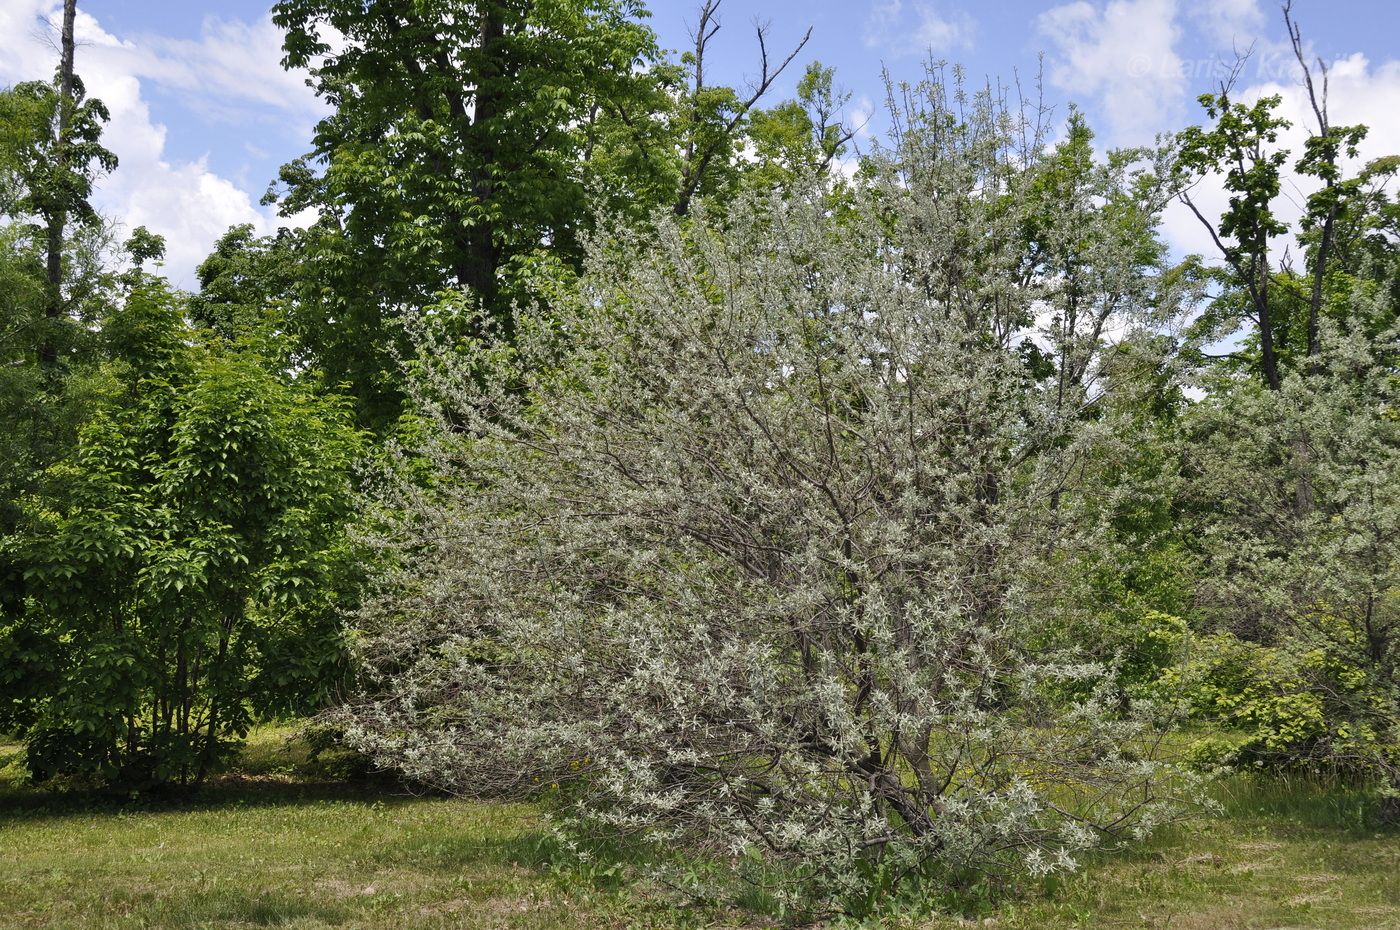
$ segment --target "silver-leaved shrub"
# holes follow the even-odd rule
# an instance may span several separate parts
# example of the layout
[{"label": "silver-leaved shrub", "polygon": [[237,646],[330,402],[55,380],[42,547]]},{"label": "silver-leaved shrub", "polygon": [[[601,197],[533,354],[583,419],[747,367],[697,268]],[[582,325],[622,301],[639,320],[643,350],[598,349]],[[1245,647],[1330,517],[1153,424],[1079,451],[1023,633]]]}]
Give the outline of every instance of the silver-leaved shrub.
[{"label": "silver-leaved shrub", "polygon": [[1147,703],[1125,705],[1106,667],[1029,648],[1062,615],[1052,567],[1098,538],[1071,502],[1085,493],[1083,462],[1112,448],[1093,413],[1104,392],[1095,377],[1118,335],[1174,311],[1152,230],[1160,194],[1130,160],[1057,157],[986,96],[952,99],[934,82],[912,91],[893,146],[871,158],[857,183],[741,200],[731,207],[597,238],[585,278],[519,315],[511,349],[463,344],[438,317],[423,320],[420,398],[433,426],[382,492],[384,569],[362,620],[367,692],[341,715],[350,743],[418,780],[469,795],[554,794],[560,823],[575,836],[597,831],[724,862],[811,902],[846,903],[911,877],[974,870],[1071,869],[1082,851],[1124,834],[1142,836],[1169,813],[1172,771],[1156,758],[1161,716]]}]

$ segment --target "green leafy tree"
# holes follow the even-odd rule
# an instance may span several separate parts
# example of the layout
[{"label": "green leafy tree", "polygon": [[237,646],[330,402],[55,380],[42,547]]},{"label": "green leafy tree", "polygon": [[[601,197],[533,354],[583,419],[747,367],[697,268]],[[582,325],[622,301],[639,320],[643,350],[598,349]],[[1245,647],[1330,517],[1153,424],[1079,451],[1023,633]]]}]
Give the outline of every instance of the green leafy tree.
[{"label": "green leafy tree", "polygon": [[[286,214],[313,209],[319,220],[288,243],[298,262],[288,322],[330,383],[348,387],[363,423],[384,430],[401,411],[402,383],[397,357],[410,353],[394,319],[435,303],[445,291],[466,292],[482,309],[467,336],[510,342],[513,302],[527,298],[532,281],[576,274],[583,255],[581,240],[598,212],[645,222],[658,209],[684,214],[697,197],[731,195],[745,175],[750,126],[762,137],[759,160],[770,165],[782,159],[831,162],[847,138],[834,119],[829,72],[818,72],[802,88],[822,126],[802,127],[806,114],[788,109],[758,123],[759,104],[804,45],[805,38],[783,59],[770,61],[765,28],[758,31],[762,74],[747,91],[717,84],[706,68],[706,51],[719,27],[717,0],[702,5],[694,48],[675,63],[663,57],[639,0],[372,0],[280,0],[273,17],[286,31],[286,65],[312,68],[315,87],[336,111],[318,125],[311,154],[283,168],[274,198]],[[816,158],[793,153],[803,134],[818,137]]]},{"label": "green leafy tree", "polygon": [[858,128],[844,121],[842,111],[851,95],[837,88],[834,69],[812,61],[798,83],[796,97],[769,108],[754,110],[748,120],[744,140],[753,157],[753,162],[742,162],[746,184],[768,190],[781,190],[795,187],[810,178],[824,176],[839,167],[839,160],[845,155]]},{"label": "green leafy tree", "polygon": [[[542,248],[560,257],[578,254],[578,235],[585,221],[589,159],[600,138],[595,125],[605,112],[639,109],[653,79],[645,69],[658,58],[653,33],[638,21],[640,6],[633,0],[491,0],[487,2],[392,0],[283,0],[273,8],[274,21],[286,30],[286,64],[311,67],[319,94],[336,109],[317,126],[312,154],[283,168],[280,204],[287,214],[313,208],[320,218],[299,240],[307,286],[299,295],[300,331],[333,381],[350,383],[365,422],[381,424],[396,414],[399,396],[394,331],[385,320],[406,308],[426,306],[444,289],[467,288],[488,311],[484,318],[494,330],[508,329],[513,276]],[[326,38],[333,32],[344,40],[333,49]]]},{"label": "green leafy tree", "polygon": [[[297,253],[296,233],[285,228],[270,236],[258,237],[250,224],[230,228],[197,270],[199,290],[188,299],[191,321],[231,343],[257,344],[261,354],[288,370],[300,371],[303,378],[319,378],[321,371],[297,332],[289,326],[297,312],[298,275],[304,270]],[[345,382],[327,385],[320,380],[321,389],[337,393],[351,386]]]},{"label": "green leafy tree", "polygon": [[1204,94],[1199,101],[1215,124],[1210,130],[1192,127],[1179,134],[1180,154],[1179,167],[1185,177],[1207,173],[1223,173],[1225,189],[1231,194],[1229,205],[1217,224],[1201,213],[1188,193],[1183,192],[1182,199],[1211,234],[1227,267],[1225,272],[1214,275],[1228,290],[1210,309],[1199,328],[1213,336],[1232,333],[1242,319],[1249,318],[1256,326],[1259,350],[1258,369],[1268,387],[1277,390],[1283,382],[1279,357],[1289,328],[1280,318],[1283,311],[1271,292],[1275,270],[1271,262],[1272,240],[1289,230],[1272,208],[1280,190],[1281,172],[1288,159],[1288,151],[1271,147],[1288,123],[1274,114],[1281,98],[1270,95],[1250,104],[1233,101],[1226,89],[1217,94]]},{"label": "green leafy tree", "polygon": [[[1202,677],[1200,708],[1246,734],[1225,756],[1274,768],[1324,766],[1380,782],[1390,794],[1387,814],[1400,817],[1400,688],[1397,683],[1400,631],[1396,610],[1400,563],[1393,541],[1400,531],[1392,495],[1380,490],[1397,482],[1396,398],[1399,243],[1387,184],[1397,160],[1380,158],[1349,178],[1342,170],[1344,160],[1355,157],[1366,128],[1333,126],[1327,114],[1326,65],[1310,66],[1288,4],[1284,11],[1315,123],[1293,168],[1316,182],[1296,231],[1283,223],[1272,206],[1291,153],[1277,145],[1276,97],[1247,106],[1229,101],[1225,92],[1202,98],[1216,126],[1182,133],[1182,164],[1191,170],[1223,172],[1231,201],[1218,225],[1197,214],[1216,237],[1225,266],[1211,273],[1222,292],[1207,309],[1194,338],[1208,341],[1235,333],[1240,321],[1248,322],[1241,347],[1219,361],[1186,345],[1206,395],[1182,420],[1184,495],[1191,517],[1191,548],[1200,568],[1194,605],[1200,628],[1247,641],[1239,649],[1221,647],[1227,639],[1208,639],[1204,647],[1234,658],[1198,657],[1191,665]],[[1293,233],[1303,245],[1307,265],[1301,272],[1271,263],[1272,240]]]},{"label": "green leafy tree", "polygon": [[[90,405],[93,384],[89,374],[96,347],[95,326],[116,295],[118,281],[110,268],[110,256],[120,250],[89,200],[97,176],[115,167],[116,157],[100,143],[107,112],[100,101],[87,98],[81,79],[74,72],[72,30],[76,4],[65,2],[61,37],[62,59],[53,82],[31,81],[0,90],[0,538],[16,526],[20,496],[33,490],[43,469],[70,451]],[[23,567],[0,552],[0,614],[14,609],[23,592]]]},{"label": "green leafy tree", "polygon": [[350,513],[349,467],[361,446],[341,407],[272,369],[257,353],[193,331],[183,322],[184,301],[155,278],[137,275],[126,303],[105,322],[105,391],[71,455],[45,471],[41,490],[23,500],[23,524],[2,545],[24,570],[25,597],[0,630],[4,726],[25,734],[29,771],[38,780],[66,774],[134,786],[202,783],[257,714],[311,710],[344,670],[345,657],[336,607],[351,565],[342,530]]},{"label": "green leafy tree", "polygon": [[89,228],[101,223],[89,201],[95,177],[116,167],[117,157],[100,143],[101,127],[109,113],[100,100],[87,98],[84,84],[74,70],[76,0],[65,0],[60,38],[62,58],[53,83],[33,81],[20,84],[0,94],[0,117],[4,138],[0,142],[0,164],[8,176],[0,185],[0,210],[19,221],[33,223],[43,244],[46,291],[38,351],[41,364],[52,368],[68,350],[72,335],[63,324],[73,316],[71,296],[64,284],[77,277],[63,268],[71,220]]},{"label": "green leafy tree", "polygon": [[[1235,335],[1241,323],[1253,324],[1243,351],[1231,355],[1257,370],[1270,390],[1279,390],[1290,371],[1305,371],[1321,350],[1319,332],[1329,289],[1362,271],[1353,244],[1361,228],[1374,233],[1387,227],[1385,182],[1395,171],[1393,160],[1382,159],[1351,178],[1344,175],[1343,159],[1356,157],[1367,127],[1333,125],[1327,109],[1327,64],[1309,65],[1290,1],[1282,8],[1314,121],[1292,167],[1299,177],[1316,179],[1318,187],[1308,194],[1297,235],[1305,247],[1306,267],[1301,273],[1280,265],[1274,257],[1280,237],[1294,232],[1275,210],[1284,171],[1294,153],[1278,145],[1279,134],[1291,125],[1276,114],[1282,98],[1272,94],[1247,105],[1233,99],[1230,79],[1217,92],[1199,98],[1213,124],[1210,128],[1192,127],[1178,134],[1180,197],[1212,236],[1224,267],[1207,272],[1223,289],[1195,327],[1204,341]],[[1230,201],[1217,221],[1204,215],[1190,196],[1190,187],[1203,175],[1220,175]],[[1299,505],[1306,507],[1306,487],[1300,487]]]},{"label": "green leafy tree", "polygon": [[[673,115],[667,110],[659,113],[674,130],[665,140],[668,149],[649,152],[650,158],[676,162],[678,172],[677,187],[670,205],[677,215],[685,216],[697,199],[733,195],[748,166],[740,156],[751,142],[748,131],[755,117],[763,113],[757,106],[809,41],[811,30],[779,61],[770,56],[768,27],[756,26],[760,74],[745,91],[713,82],[707,67],[711,44],[721,28],[720,11],[722,0],[703,0],[693,32],[694,46],[683,53],[679,69],[673,69],[675,107]],[[775,143],[782,148],[785,126],[793,123],[792,107],[780,107],[760,126],[758,155],[771,154]],[[814,76],[809,72],[808,98],[814,95],[813,84],[825,83],[829,91],[830,76],[819,69]]]}]

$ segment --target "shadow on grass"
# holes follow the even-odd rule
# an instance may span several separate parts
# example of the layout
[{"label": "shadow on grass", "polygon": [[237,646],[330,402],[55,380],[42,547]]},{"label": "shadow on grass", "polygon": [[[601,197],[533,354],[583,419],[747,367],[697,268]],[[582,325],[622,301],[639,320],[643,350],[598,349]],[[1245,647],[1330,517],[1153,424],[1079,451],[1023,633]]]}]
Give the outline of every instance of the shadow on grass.
[{"label": "shadow on grass", "polygon": [[282,926],[301,919],[333,924],[343,923],[353,915],[349,909],[332,901],[305,896],[247,891],[231,888],[212,888],[161,900],[148,914],[160,927],[179,928],[201,928],[213,926]]},{"label": "shadow on grass", "polygon": [[352,781],[318,780],[280,776],[256,777],[234,774],[217,776],[199,790],[171,787],[137,793],[88,788],[36,786],[0,783],[0,821],[87,816],[92,814],[171,813],[238,808],[282,807],[340,802],[385,806],[411,804],[425,796],[388,777]]}]

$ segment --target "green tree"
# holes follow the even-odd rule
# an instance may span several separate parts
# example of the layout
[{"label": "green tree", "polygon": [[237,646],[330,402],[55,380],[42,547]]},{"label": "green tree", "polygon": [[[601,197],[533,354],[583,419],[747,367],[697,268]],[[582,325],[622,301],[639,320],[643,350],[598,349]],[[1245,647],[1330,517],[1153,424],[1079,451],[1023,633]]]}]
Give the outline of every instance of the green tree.
[{"label": "green tree", "polygon": [[231,342],[256,339],[268,357],[279,357],[288,368],[313,369],[312,359],[308,357],[295,333],[288,331],[287,325],[296,313],[295,297],[302,268],[296,251],[298,234],[285,228],[270,236],[258,237],[249,223],[229,228],[197,270],[199,289],[188,301],[191,321]]},{"label": "green tree", "polygon": [[1203,94],[1199,101],[1215,124],[1212,128],[1191,127],[1179,134],[1180,155],[1179,166],[1186,186],[1191,178],[1210,173],[1222,173],[1231,201],[1217,225],[1198,209],[1188,191],[1180,196],[1213,237],[1226,268],[1212,276],[1226,288],[1224,295],[1211,306],[1198,328],[1213,335],[1229,335],[1246,318],[1256,326],[1259,351],[1257,367],[1267,387],[1277,390],[1283,383],[1279,355],[1286,350],[1287,323],[1279,319],[1283,310],[1271,292],[1275,270],[1271,261],[1272,240],[1289,230],[1274,212],[1273,202],[1279,195],[1282,171],[1289,152],[1271,147],[1288,123],[1273,113],[1281,102],[1278,96],[1265,97],[1249,105],[1232,100],[1226,88],[1218,94]]},{"label": "green tree", "polygon": [[[640,21],[636,0],[493,0],[481,4],[456,0],[282,0],[274,6],[274,20],[286,30],[286,64],[312,67],[317,91],[337,109],[317,126],[311,155],[283,168],[280,204],[286,214],[314,208],[320,218],[299,241],[309,286],[300,294],[301,332],[333,381],[350,383],[365,422],[382,423],[397,412],[399,390],[389,317],[405,308],[426,306],[444,289],[467,288],[481,302],[493,329],[508,331],[513,278],[538,250],[546,247],[558,256],[578,255],[578,235],[587,214],[586,165],[598,138],[594,127],[602,112],[630,106],[648,90],[647,66],[658,58],[653,34]],[[344,41],[334,50],[325,38],[333,29]]]},{"label": "green tree", "polygon": [[[1192,334],[1197,344],[1244,332],[1239,349],[1214,358],[1189,342],[1184,360],[1194,362],[1206,395],[1182,417],[1184,496],[1191,514],[1190,545],[1200,568],[1196,589],[1197,626],[1248,641],[1240,650],[1210,639],[1206,648],[1236,657],[1214,662],[1206,655],[1191,666],[1204,675],[1203,712],[1247,730],[1233,757],[1276,768],[1322,765],[1382,781],[1392,794],[1388,814],[1400,817],[1400,676],[1400,627],[1396,611],[1400,559],[1393,542],[1400,530],[1391,488],[1400,474],[1400,439],[1395,429],[1400,238],[1386,184],[1396,173],[1396,158],[1377,159],[1349,178],[1342,169],[1366,134],[1365,126],[1334,127],[1327,116],[1326,65],[1310,66],[1289,4],[1283,9],[1315,122],[1292,168],[1316,181],[1296,230],[1283,223],[1274,208],[1284,168],[1294,154],[1278,145],[1277,97],[1248,106],[1228,100],[1228,90],[1201,98],[1216,125],[1181,133],[1182,165],[1189,173],[1220,172],[1232,199],[1217,225],[1196,211],[1218,244],[1225,266],[1208,274],[1221,287]],[[1271,259],[1274,240],[1291,233],[1302,243],[1306,264],[1300,272]]]},{"label": "green tree", "polygon": [[[643,222],[657,209],[684,214],[696,198],[731,194],[745,173],[747,134],[760,103],[806,41],[781,60],[770,61],[766,29],[759,29],[761,77],[744,93],[716,83],[706,69],[706,50],[719,27],[717,0],[702,5],[695,47],[675,63],[663,57],[640,0],[372,0],[282,0],[274,6],[274,20],[286,30],[286,65],[312,68],[316,89],[336,110],[318,125],[311,154],[284,167],[272,197],[286,214],[313,209],[319,220],[288,243],[298,263],[288,321],[331,384],[343,384],[353,394],[362,423],[383,429],[402,409],[402,383],[397,358],[408,350],[394,318],[431,305],[446,291],[466,292],[482,309],[467,335],[510,341],[514,303],[526,298],[539,267],[570,276],[581,266],[583,236],[598,211]],[[804,82],[804,95],[823,116],[819,157],[829,163],[846,140],[834,119],[828,72]],[[771,163],[795,145],[783,138],[796,115],[782,111],[765,125],[762,161]],[[267,253],[270,245],[246,243],[249,252]]]},{"label": "green tree", "polygon": [[[1191,127],[1178,134],[1180,197],[1211,235],[1225,266],[1207,273],[1223,290],[1207,309],[1196,329],[1207,338],[1233,335],[1242,322],[1252,323],[1245,352],[1233,354],[1255,367],[1270,390],[1279,390],[1290,371],[1305,371],[1321,350],[1319,335],[1329,285],[1360,271],[1355,260],[1361,257],[1351,246],[1360,228],[1374,232],[1386,225],[1372,223],[1388,201],[1383,186],[1396,167],[1386,159],[1349,178],[1343,174],[1343,158],[1355,158],[1367,127],[1333,125],[1327,109],[1327,65],[1318,59],[1316,74],[1307,59],[1300,30],[1288,2],[1282,9],[1314,120],[1292,169],[1302,178],[1314,178],[1320,186],[1308,195],[1297,234],[1304,247],[1306,266],[1302,273],[1281,266],[1273,257],[1280,237],[1293,232],[1275,209],[1285,169],[1293,153],[1278,145],[1279,134],[1291,125],[1276,113],[1282,99],[1275,94],[1247,104],[1234,100],[1229,79],[1216,92],[1199,98],[1214,126]],[[1221,175],[1230,202],[1218,221],[1204,216],[1191,197],[1189,188],[1203,175]],[[1300,488],[1300,506],[1306,506],[1306,487]]]},{"label": "green tree", "polygon": [[834,69],[812,61],[798,83],[796,97],[765,109],[754,109],[745,128],[746,143],[753,157],[752,161],[738,162],[745,171],[746,184],[768,190],[781,190],[798,186],[807,179],[832,172],[846,153],[857,129],[842,119],[842,111],[851,95],[836,86]]},{"label": "green tree", "polygon": [[46,290],[38,350],[40,363],[51,368],[70,351],[74,333],[63,324],[72,318],[74,299],[65,286],[79,276],[64,268],[71,220],[86,228],[100,225],[100,218],[89,202],[95,177],[116,167],[117,157],[100,143],[102,127],[109,113],[100,100],[87,98],[84,84],[74,71],[74,40],[75,0],[65,0],[60,39],[62,55],[54,82],[26,82],[0,93],[0,132],[0,169],[7,176],[0,184],[0,210],[14,221],[34,224],[36,237],[42,241]]},{"label": "green tree", "polygon": [[[115,167],[116,157],[101,144],[101,131],[108,114],[100,101],[87,98],[80,78],[73,71],[72,26],[76,5],[68,0],[62,23],[62,59],[54,82],[31,81],[0,90],[0,538],[16,526],[18,498],[34,488],[39,473],[71,449],[88,407],[92,385],[87,373],[96,347],[96,324],[113,300],[117,282],[109,267],[109,256],[118,250],[105,223],[89,203],[93,184],[98,175]],[[0,613],[13,609],[23,595],[22,567],[0,553]]]},{"label": "green tree", "polygon": [[105,389],[72,454],[44,471],[41,489],[24,499],[21,528],[2,542],[7,555],[25,568],[25,599],[0,630],[1,725],[25,734],[29,770],[36,779],[73,775],[136,786],[174,782],[197,786],[221,762],[231,741],[244,734],[255,714],[313,709],[345,666],[336,602],[350,566],[342,529],[350,514],[349,469],[360,443],[340,406],[280,373],[255,351],[195,332],[184,321],[184,301],[157,279],[137,274],[126,302],[103,326]]}]

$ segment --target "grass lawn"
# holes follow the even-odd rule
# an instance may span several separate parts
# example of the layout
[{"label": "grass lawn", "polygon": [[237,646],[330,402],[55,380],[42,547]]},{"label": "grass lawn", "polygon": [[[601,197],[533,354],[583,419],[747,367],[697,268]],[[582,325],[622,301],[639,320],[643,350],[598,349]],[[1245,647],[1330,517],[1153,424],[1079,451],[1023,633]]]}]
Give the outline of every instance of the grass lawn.
[{"label": "grass lawn", "polygon": [[[178,805],[103,801],[52,795],[18,786],[17,748],[0,746],[0,927],[87,928],[449,928],[762,927],[772,922],[733,913],[676,910],[638,890],[607,890],[550,867],[537,811],[525,806],[418,798],[307,778],[296,750],[283,748],[284,730],[258,733],[237,775],[226,777],[196,801]],[[1007,894],[967,915],[902,920],[889,926],[927,930],[972,926],[1058,930],[1062,928],[1357,928],[1400,928],[1400,832],[1381,833],[1368,824],[1365,798],[1344,790],[1239,780],[1219,784],[1224,816],[1175,828],[1143,849],[1098,861],[1076,875]]]}]

